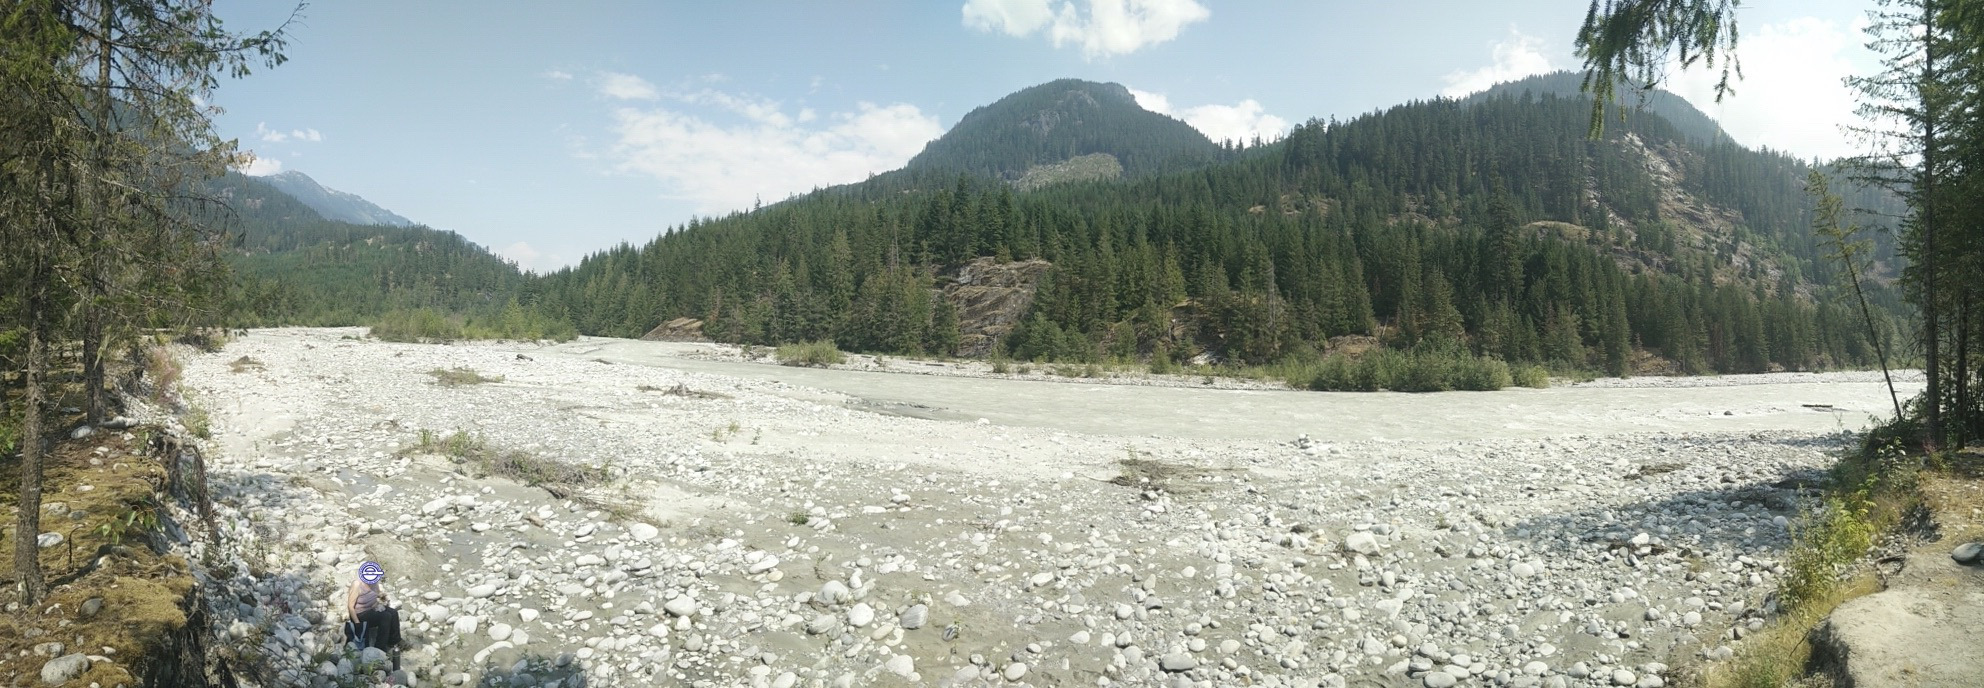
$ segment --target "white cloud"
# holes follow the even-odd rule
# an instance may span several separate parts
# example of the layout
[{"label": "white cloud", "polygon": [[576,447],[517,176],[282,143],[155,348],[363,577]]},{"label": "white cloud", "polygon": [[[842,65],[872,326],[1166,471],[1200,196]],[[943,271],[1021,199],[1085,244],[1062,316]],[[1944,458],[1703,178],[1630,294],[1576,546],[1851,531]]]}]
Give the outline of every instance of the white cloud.
[{"label": "white cloud", "polygon": [[545,253],[527,242],[519,241],[497,251],[498,255],[513,262],[523,269],[541,273],[550,271],[566,265],[566,261],[559,255]]},{"label": "white cloud", "polygon": [[251,151],[243,151],[235,167],[238,172],[250,176],[266,176],[281,172],[283,165],[279,159],[258,156]]},{"label": "white cloud", "polygon": [[1557,68],[1545,53],[1540,39],[1522,33],[1512,26],[1507,37],[1492,48],[1493,63],[1474,70],[1457,70],[1444,76],[1446,87],[1440,92],[1443,96],[1457,98],[1486,89],[1496,84],[1552,71]]},{"label": "white cloud", "polygon": [[1056,49],[1071,44],[1080,46],[1085,57],[1091,59],[1132,53],[1144,47],[1173,40],[1186,26],[1209,19],[1210,11],[1196,0],[1078,0],[1087,8],[1078,7],[1076,0],[967,0],[961,9],[964,26],[982,31],[998,32],[1015,37],[1027,37],[1044,30]]},{"label": "white cloud", "polygon": [[1746,145],[1765,146],[1805,157],[1835,158],[1859,152],[1844,126],[1860,122],[1854,112],[1855,94],[1841,80],[1870,66],[1857,29],[1831,21],[1807,17],[1776,24],[1745,28],[1738,48],[1744,79],[1731,81],[1736,92],[1715,103],[1714,84],[1720,79],[1720,65],[1713,71],[1700,66],[1685,71],[1675,70],[1664,88],[1684,97],[1715,118],[1737,139]]},{"label": "white cloud", "polygon": [[1044,26],[1055,16],[1048,0],[968,0],[962,7],[963,23],[968,27],[983,31],[999,31],[1015,37],[1026,37]]},{"label": "white cloud", "polygon": [[1283,118],[1267,113],[1263,105],[1252,99],[1245,99],[1234,105],[1211,104],[1174,109],[1167,97],[1158,93],[1130,89],[1138,104],[1146,110],[1175,117],[1196,128],[1214,141],[1250,142],[1257,137],[1264,141],[1273,141],[1288,132],[1289,122]]},{"label": "white cloud", "polygon": [[600,75],[597,84],[600,93],[613,98],[624,100],[653,100],[659,98],[659,93],[653,84],[637,76],[621,73],[607,72]]},{"label": "white cloud", "polygon": [[552,69],[543,73],[544,78],[560,81],[570,81],[574,79],[574,75],[569,72],[556,69]]},{"label": "white cloud", "polygon": [[756,201],[772,202],[822,186],[860,181],[869,175],[897,168],[944,131],[935,118],[908,104],[879,105],[862,102],[851,112],[786,115],[778,102],[754,96],[704,90],[685,94],[668,94],[669,99],[692,107],[622,107],[613,111],[615,142],[607,156],[619,172],[649,176],[659,181],[666,195],[692,201],[697,212],[712,214],[748,208]]},{"label": "white cloud", "polygon": [[312,128],[290,130],[286,132],[269,128],[265,122],[258,122],[256,129],[256,135],[262,141],[272,143],[280,143],[292,141],[301,142],[321,142],[323,138],[321,132]]},{"label": "white cloud", "polygon": [[1149,111],[1161,114],[1172,114],[1172,109],[1167,97],[1161,94],[1131,88],[1129,89],[1138,105]]}]

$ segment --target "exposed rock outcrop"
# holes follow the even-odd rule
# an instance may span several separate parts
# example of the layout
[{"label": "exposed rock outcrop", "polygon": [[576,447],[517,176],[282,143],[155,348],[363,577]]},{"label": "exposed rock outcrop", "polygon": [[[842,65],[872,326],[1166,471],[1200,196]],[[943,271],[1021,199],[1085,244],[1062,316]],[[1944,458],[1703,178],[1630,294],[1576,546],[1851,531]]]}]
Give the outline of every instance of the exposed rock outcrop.
[{"label": "exposed rock outcrop", "polygon": [[1910,553],[1902,572],[1891,580],[1889,590],[1847,601],[1835,610],[1812,635],[1814,668],[1829,676],[1836,688],[1870,688],[1880,686],[1974,686],[1984,682],[1984,568],[1959,564],[1943,553],[1947,547],[1927,546]]},{"label": "exposed rock outcrop", "polygon": [[703,333],[704,320],[686,317],[679,317],[660,324],[641,337],[644,341],[682,341],[705,342],[710,341]]},{"label": "exposed rock outcrop", "polygon": [[1041,279],[1052,266],[1048,261],[1036,259],[1002,263],[992,258],[978,258],[962,266],[952,282],[943,288],[943,293],[958,310],[961,336],[958,354],[965,356],[984,356],[989,354],[998,340],[1010,331],[1030,306]]}]

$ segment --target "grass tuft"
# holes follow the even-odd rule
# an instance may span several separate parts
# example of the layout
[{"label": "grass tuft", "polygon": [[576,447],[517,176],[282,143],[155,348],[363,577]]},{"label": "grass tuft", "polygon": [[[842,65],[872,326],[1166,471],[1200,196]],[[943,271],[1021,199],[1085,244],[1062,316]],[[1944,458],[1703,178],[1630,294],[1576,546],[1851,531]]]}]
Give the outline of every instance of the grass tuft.
[{"label": "grass tuft", "polygon": [[[782,365],[793,366],[825,367],[831,365],[844,364],[846,357],[831,340],[821,340],[812,342],[780,345],[776,351],[776,357]],[[881,359],[877,356],[877,364],[881,366]]]},{"label": "grass tuft", "polygon": [[447,387],[503,382],[504,378],[500,376],[483,376],[473,369],[462,367],[451,369],[434,369],[427,373],[435,378],[436,384]]},{"label": "grass tuft", "polygon": [[692,389],[681,383],[677,383],[671,387],[662,387],[651,385],[638,385],[637,390],[645,392],[657,392],[671,396],[700,399],[731,399],[730,395],[716,392]]}]

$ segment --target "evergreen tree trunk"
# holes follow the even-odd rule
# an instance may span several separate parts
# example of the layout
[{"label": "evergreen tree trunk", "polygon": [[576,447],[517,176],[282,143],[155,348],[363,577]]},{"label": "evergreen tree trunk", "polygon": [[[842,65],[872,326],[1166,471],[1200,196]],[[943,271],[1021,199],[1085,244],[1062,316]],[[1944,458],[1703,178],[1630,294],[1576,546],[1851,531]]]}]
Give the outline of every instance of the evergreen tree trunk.
[{"label": "evergreen tree trunk", "polygon": [[47,303],[45,282],[48,278],[45,259],[38,260],[29,277],[27,345],[22,424],[20,438],[20,483],[14,543],[14,575],[21,604],[26,608],[40,600],[46,589],[38,557],[44,449],[42,416],[45,401],[43,387],[47,364]]},{"label": "evergreen tree trunk", "polygon": [[[1922,136],[1919,215],[1923,241],[1923,299],[1926,389],[1925,448],[1933,452],[1942,441],[1940,363],[1939,295],[1937,287],[1937,184],[1942,157],[1937,146],[1940,126],[1936,104],[1930,102],[1929,94],[1918,94],[1922,109]],[[1938,43],[1936,27],[1938,3],[1931,0],[1922,3],[1923,84],[1937,84]]]},{"label": "evergreen tree trunk", "polygon": [[105,390],[102,352],[106,347],[104,340],[106,279],[105,261],[102,253],[110,233],[111,207],[109,188],[112,103],[111,87],[112,51],[110,40],[114,19],[112,2],[99,0],[97,91],[93,126],[95,174],[91,184],[95,209],[94,230],[85,242],[88,252],[86,267],[81,350],[86,421],[93,424],[103,419]]},{"label": "evergreen tree trunk", "polygon": [[1960,449],[1966,445],[1972,419],[1972,409],[1970,397],[1968,349],[1970,327],[1971,287],[1967,285],[1963,288],[1957,314],[1954,369],[1956,373],[1955,382],[1956,409],[1958,414],[1956,424],[1955,449]]}]

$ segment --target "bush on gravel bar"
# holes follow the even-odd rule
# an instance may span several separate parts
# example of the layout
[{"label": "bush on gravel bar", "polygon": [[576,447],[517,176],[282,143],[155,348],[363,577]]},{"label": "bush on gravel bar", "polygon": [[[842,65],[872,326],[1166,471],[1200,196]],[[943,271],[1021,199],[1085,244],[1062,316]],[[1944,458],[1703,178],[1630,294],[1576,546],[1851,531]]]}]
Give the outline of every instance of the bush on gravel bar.
[{"label": "bush on gravel bar", "polygon": [[845,363],[845,355],[840,351],[832,340],[820,340],[812,342],[780,345],[776,351],[776,357],[782,365],[821,367]]}]

